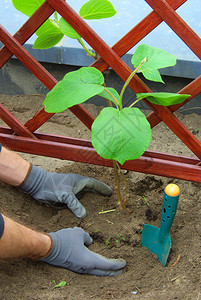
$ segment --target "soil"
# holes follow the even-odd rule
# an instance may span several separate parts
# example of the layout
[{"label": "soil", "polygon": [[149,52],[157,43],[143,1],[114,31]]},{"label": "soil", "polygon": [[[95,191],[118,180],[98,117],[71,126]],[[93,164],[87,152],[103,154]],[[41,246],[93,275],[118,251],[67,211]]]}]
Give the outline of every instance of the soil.
[{"label": "soil", "polygon": [[[67,270],[51,266],[41,262],[34,262],[26,259],[0,262],[0,276],[1,280],[0,293],[0,299],[10,300],[17,299],[71,299],[75,300],[98,299],[137,299],[196,300],[201,299],[200,286],[200,270],[201,257],[200,252],[201,240],[200,207],[201,190],[199,183],[189,182],[175,179],[142,174],[133,172],[124,172],[128,182],[129,197],[125,213],[117,208],[116,193],[109,197],[87,193],[81,200],[87,211],[87,217],[82,220],[78,219],[67,209],[59,210],[38,204],[34,200],[19,189],[1,183],[1,194],[0,209],[4,214],[25,225],[41,231],[50,232],[69,227],[80,226],[93,237],[94,243],[88,248],[109,258],[125,258],[128,264],[121,275],[112,277],[100,277],[77,274]],[[166,266],[162,266],[157,257],[146,248],[140,246],[140,239],[144,224],[149,224],[160,227],[161,210],[165,186],[171,182],[176,183],[180,187],[181,193],[176,216],[170,231],[172,245]],[[64,172],[72,172],[96,178],[108,184],[115,190],[115,183],[112,169],[104,167],[21,153],[21,155],[34,164],[49,171]],[[52,117],[39,131],[76,137],[90,138],[90,132],[69,110]],[[16,96],[0,95],[0,101],[23,123],[42,107],[44,95]],[[195,155],[162,123],[153,129],[153,136],[150,149],[191,156]],[[192,132],[201,141],[201,116],[194,114],[183,115],[177,114],[179,118]],[[86,104],[87,109],[96,117],[101,108],[91,104]],[[61,288],[54,288],[53,280],[57,282],[66,281],[67,285]],[[107,213],[99,213],[108,210],[115,210]]]}]

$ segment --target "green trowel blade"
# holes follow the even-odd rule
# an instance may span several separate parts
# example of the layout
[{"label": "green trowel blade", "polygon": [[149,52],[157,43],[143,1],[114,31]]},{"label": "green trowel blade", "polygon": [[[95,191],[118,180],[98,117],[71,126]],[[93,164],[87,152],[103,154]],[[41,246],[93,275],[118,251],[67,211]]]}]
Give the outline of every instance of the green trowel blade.
[{"label": "green trowel blade", "polygon": [[157,255],[159,260],[164,267],[165,267],[169,254],[171,247],[171,239],[169,235],[168,234],[163,242],[160,242],[159,237],[159,233],[160,229],[158,227],[146,224],[145,224],[143,228],[143,231],[141,237],[141,246],[143,247],[147,247],[151,252],[156,254]]}]

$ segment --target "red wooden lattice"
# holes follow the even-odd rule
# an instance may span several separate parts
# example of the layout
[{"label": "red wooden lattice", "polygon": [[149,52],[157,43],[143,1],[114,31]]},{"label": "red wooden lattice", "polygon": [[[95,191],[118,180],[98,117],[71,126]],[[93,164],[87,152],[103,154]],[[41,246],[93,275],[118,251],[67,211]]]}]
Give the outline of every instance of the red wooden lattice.
[{"label": "red wooden lattice", "polygon": [[[201,59],[201,39],[184,21],[175,11],[180,6],[188,0],[145,0],[154,10],[148,15],[111,48],[102,40],[64,0],[46,0],[41,6],[25,23],[16,33],[13,37],[0,24],[0,40],[4,45],[0,51],[0,66],[1,68],[10,58],[14,54],[50,91],[58,81],[22,46],[29,38],[44,22],[56,10],[83,38],[101,57],[91,65],[102,72],[111,67],[125,82],[132,71],[120,58],[164,20],[169,26],[197,56]],[[152,127],[163,121],[195,155],[195,158],[164,153],[153,151],[146,151],[138,160],[127,161],[122,168],[139,172],[183,179],[197,182],[201,182],[201,143],[176,117],[173,113],[179,108],[201,92],[201,75],[178,93],[186,93],[192,95],[182,104],[166,107],[158,106],[145,101],[152,111],[147,117]],[[95,151],[92,146],[90,141],[81,139],[62,136],[39,133],[35,131],[50,118],[53,114],[46,113],[43,108],[24,124],[18,120],[0,103],[0,118],[10,127],[0,127],[0,141],[14,150],[23,152],[88,163],[106,166],[113,166],[112,161],[101,158]],[[90,130],[94,118],[82,105],[77,105],[69,109],[79,118]],[[142,92],[152,92],[136,75],[130,83],[130,87],[137,93]]]}]

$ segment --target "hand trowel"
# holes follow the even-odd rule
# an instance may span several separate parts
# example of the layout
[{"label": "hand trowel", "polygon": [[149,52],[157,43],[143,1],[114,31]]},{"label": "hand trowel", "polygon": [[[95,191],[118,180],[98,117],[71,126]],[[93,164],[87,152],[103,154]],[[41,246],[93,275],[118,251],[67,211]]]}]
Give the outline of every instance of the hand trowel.
[{"label": "hand trowel", "polygon": [[153,253],[157,255],[159,260],[163,266],[165,266],[168,258],[171,247],[171,239],[169,233],[171,227],[176,213],[179,197],[180,191],[179,187],[175,184],[170,184],[165,187],[163,203],[161,215],[161,221],[160,228],[150,225],[146,224],[144,225],[141,237],[141,246],[146,247]]}]

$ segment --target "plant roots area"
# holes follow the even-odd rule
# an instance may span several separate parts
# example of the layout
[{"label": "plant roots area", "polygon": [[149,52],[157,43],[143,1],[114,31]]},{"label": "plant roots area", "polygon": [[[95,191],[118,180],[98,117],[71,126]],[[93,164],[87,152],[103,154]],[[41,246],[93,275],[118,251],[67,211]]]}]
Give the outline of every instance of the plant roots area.
[{"label": "plant roots area", "polygon": [[[67,209],[58,209],[41,205],[20,190],[1,183],[1,192],[0,211],[16,221],[39,231],[51,232],[70,227],[80,226],[92,236],[94,242],[89,249],[110,258],[123,258],[127,260],[127,265],[122,274],[114,277],[100,277],[76,274],[68,270],[51,266],[41,262],[31,261],[27,259],[10,261],[0,261],[0,272],[1,276],[0,293],[1,300],[26,299],[33,300],[44,299],[71,299],[75,300],[98,299],[137,299],[196,300],[201,299],[200,288],[200,268],[201,258],[200,254],[201,238],[200,211],[201,188],[199,183],[132,172],[124,172],[128,182],[128,195],[127,210],[123,211],[118,208],[117,204],[113,169],[104,167],[21,153],[22,156],[34,164],[49,171],[67,173],[71,172],[96,178],[110,185],[114,191],[113,195],[109,197],[88,193],[80,200],[87,210],[87,217],[81,220],[77,218]],[[177,212],[170,233],[172,245],[166,266],[162,266],[156,255],[140,245],[140,240],[144,224],[149,224],[160,227],[161,211],[165,186],[170,182],[179,185],[181,192]],[[37,131],[42,132],[90,139],[90,131],[67,109],[65,112],[55,115]],[[23,95],[15,96],[1,95],[0,100],[23,124],[41,108],[45,95]],[[153,128],[152,141],[149,149],[165,152],[191,156],[195,155],[162,123]],[[200,140],[201,138],[201,117],[194,113],[183,116],[180,112],[175,114],[191,131]],[[101,108],[91,104],[83,104],[96,118]],[[54,288],[53,280],[57,284],[64,280],[67,284],[63,287]],[[6,126],[2,121],[1,125]]]}]

